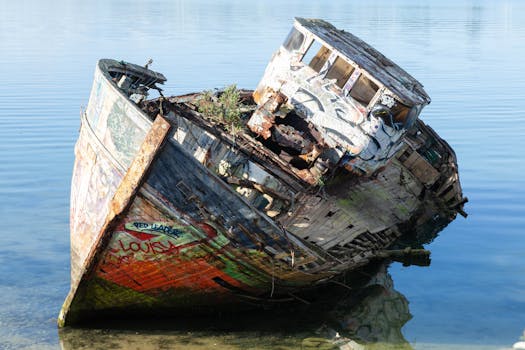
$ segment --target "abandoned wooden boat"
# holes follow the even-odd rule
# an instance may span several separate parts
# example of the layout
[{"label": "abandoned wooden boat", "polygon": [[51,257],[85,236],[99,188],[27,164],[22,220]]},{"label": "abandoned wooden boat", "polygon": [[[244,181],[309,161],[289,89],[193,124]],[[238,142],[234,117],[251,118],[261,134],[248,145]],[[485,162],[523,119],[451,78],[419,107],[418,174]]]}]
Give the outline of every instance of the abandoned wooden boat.
[{"label": "abandoned wooden boat", "polygon": [[321,20],[297,18],[288,37],[272,58],[255,92],[229,88],[223,91],[147,99],[149,89],[159,90],[166,78],[148,67],[107,59],[98,61],[88,107],[82,115],[71,189],[71,290],[59,315],[59,325],[72,324],[90,315],[106,312],[146,312],[190,308],[217,308],[245,302],[290,300],[296,291],[330,281],[343,272],[358,268],[377,258],[381,258],[410,222],[417,225],[419,217],[439,216],[446,224],[464,212],[455,154],[447,143],[417,117],[430,100],[421,84],[390,60],[358,38]]}]

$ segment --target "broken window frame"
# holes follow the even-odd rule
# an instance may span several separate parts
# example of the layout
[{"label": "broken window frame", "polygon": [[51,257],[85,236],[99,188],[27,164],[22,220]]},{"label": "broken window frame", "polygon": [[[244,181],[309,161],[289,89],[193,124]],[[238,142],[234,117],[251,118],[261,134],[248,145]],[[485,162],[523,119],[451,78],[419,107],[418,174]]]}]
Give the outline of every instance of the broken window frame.
[{"label": "broken window frame", "polygon": [[305,34],[294,27],[292,27],[292,28],[288,35],[283,43],[283,47],[288,51],[291,52],[295,51],[300,50],[305,40]]},{"label": "broken window frame", "polygon": [[411,107],[406,119],[405,127],[408,129],[412,127],[416,122],[424,106],[425,105],[420,104],[418,105],[414,105]]},{"label": "broken window frame", "polygon": [[[319,74],[332,54],[333,53],[332,49],[331,49],[322,42],[314,38],[305,51],[301,58],[301,62],[309,66],[313,70]],[[309,58],[311,53],[312,48],[315,48],[319,47],[319,48],[315,54],[308,63],[305,62],[305,58]]]},{"label": "broken window frame", "polygon": [[393,113],[392,114],[393,123],[394,123],[401,126],[401,128],[406,128],[408,123],[409,123],[409,117],[411,109],[411,106],[408,106],[400,102],[399,100],[395,99],[395,104],[392,109]]},{"label": "broken window frame", "polygon": [[[379,84],[373,79],[362,71],[357,80],[353,84],[351,89],[349,91],[347,96],[351,98],[358,103],[366,107],[373,105],[374,101],[377,99],[378,93],[381,93],[381,85]],[[367,95],[365,99],[356,98],[355,92],[359,85],[365,78],[369,83],[373,84],[372,88],[372,90],[375,90],[373,94],[372,93],[369,99]]]},{"label": "broken window frame", "polygon": [[350,92],[350,91],[359,77],[361,76],[361,70],[357,67],[356,67],[346,82],[343,88],[343,94],[346,96],[348,96]]},{"label": "broken window frame", "polygon": [[[371,101],[369,105],[371,110],[377,106],[383,106],[389,110],[390,114],[384,118],[382,118],[386,125],[397,130],[408,129],[413,125],[421,110],[421,105],[410,106],[402,102],[390,91],[384,87],[378,90],[375,96]],[[393,98],[394,104],[390,107],[381,102],[383,94],[389,95]]]},{"label": "broken window frame", "polygon": [[[327,70],[327,72],[324,78],[328,80],[332,79],[336,80],[334,84],[340,88],[343,89],[352,75],[355,71],[356,67],[341,56],[337,54],[333,62]],[[333,72],[340,67],[342,65],[342,69],[336,72]],[[339,74],[342,70],[343,74]],[[333,73],[334,76],[329,76]],[[338,66],[339,62],[341,65]]]}]

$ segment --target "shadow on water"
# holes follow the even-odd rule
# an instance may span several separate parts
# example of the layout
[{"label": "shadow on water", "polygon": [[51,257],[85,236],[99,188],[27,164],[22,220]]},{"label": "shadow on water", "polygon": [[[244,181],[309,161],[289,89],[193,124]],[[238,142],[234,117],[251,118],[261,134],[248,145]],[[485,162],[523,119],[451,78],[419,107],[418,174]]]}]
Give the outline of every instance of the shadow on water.
[{"label": "shadow on water", "polygon": [[[169,317],[157,318],[138,316],[93,320],[79,328],[66,328],[58,330],[62,350],[83,349],[207,349],[211,348],[236,349],[413,349],[401,332],[402,327],[411,319],[408,300],[399,292],[395,290],[392,278],[388,272],[389,261],[379,261],[360,270],[341,276],[340,280],[327,286],[306,291],[297,298],[303,301],[283,306],[239,312],[224,313],[202,316],[177,313]],[[437,211],[423,209],[416,218],[404,226],[405,233],[397,242],[395,248],[400,249],[407,247],[418,248],[434,239],[437,235],[453,218]]]}]

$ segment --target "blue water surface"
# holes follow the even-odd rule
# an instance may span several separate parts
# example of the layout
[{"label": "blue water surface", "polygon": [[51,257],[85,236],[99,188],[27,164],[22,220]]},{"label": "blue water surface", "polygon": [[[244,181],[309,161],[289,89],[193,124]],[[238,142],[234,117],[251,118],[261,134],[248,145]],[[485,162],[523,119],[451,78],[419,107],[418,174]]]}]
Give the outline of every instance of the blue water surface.
[{"label": "blue water surface", "polygon": [[449,348],[480,345],[495,349],[509,347],[518,340],[525,327],[525,69],[525,2],[520,0],[362,1],[242,1],[238,0],[156,1],[23,1],[0,1],[0,231],[0,349],[60,349],[56,325],[57,314],[69,288],[69,188],[81,108],[87,104],[96,60],[100,58],[114,58],[142,64],[153,57],[153,67],[168,77],[165,94],[179,94],[237,83],[239,87],[254,89],[267,63],[288,32],[294,16],[322,18],[366,40],[422,82],[433,101],[421,117],[449,142],[457,154],[464,194],[471,200],[465,207],[470,217],[452,222],[428,248],[432,251],[432,264],[428,268],[393,266],[389,269],[397,290],[408,299],[412,318],[401,331],[414,348]]}]

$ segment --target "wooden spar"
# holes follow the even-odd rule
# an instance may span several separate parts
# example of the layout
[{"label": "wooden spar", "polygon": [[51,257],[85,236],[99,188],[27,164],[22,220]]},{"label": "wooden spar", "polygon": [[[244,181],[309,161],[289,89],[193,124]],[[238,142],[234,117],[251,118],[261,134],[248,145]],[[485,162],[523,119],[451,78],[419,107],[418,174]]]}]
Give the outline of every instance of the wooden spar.
[{"label": "wooden spar", "polygon": [[376,257],[383,259],[389,259],[395,261],[400,262],[406,265],[430,266],[430,251],[423,249],[413,249],[409,247],[401,250],[383,250],[377,253]]},{"label": "wooden spar", "polygon": [[121,216],[125,214],[136,195],[148,172],[154,160],[161,150],[164,143],[167,139],[171,126],[169,122],[160,115],[157,115],[138,152],[118,188],[110,204],[110,209],[104,224],[98,234],[82,269],[80,281],[75,285],[73,285],[62,307],[58,321],[58,326],[63,327],[74,322],[74,315],[71,315],[70,310],[79,302],[83,291],[89,282],[91,277],[100,258],[100,255],[107,245],[111,237],[110,233]]}]

